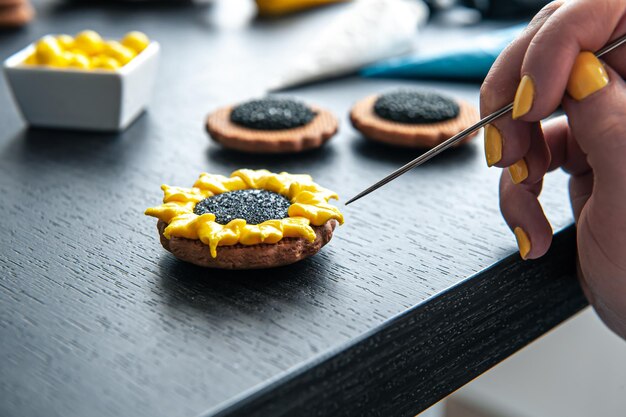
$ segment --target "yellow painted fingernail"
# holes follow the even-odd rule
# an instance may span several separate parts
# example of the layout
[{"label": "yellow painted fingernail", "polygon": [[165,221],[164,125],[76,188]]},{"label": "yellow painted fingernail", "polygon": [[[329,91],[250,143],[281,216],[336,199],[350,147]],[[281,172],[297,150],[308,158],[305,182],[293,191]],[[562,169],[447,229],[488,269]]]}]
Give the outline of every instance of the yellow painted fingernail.
[{"label": "yellow painted fingernail", "polygon": [[605,68],[599,59],[592,52],[581,52],[577,57],[573,66],[567,86],[568,93],[576,100],[580,101],[599,90],[605,87],[609,82],[609,77]]},{"label": "yellow painted fingernail", "polygon": [[508,168],[512,181],[516,184],[518,184],[525,180],[528,176],[528,168],[525,159],[521,159],[515,163]]},{"label": "yellow painted fingernail", "polygon": [[489,124],[485,126],[484,137],[484,145],[487,164],[490,167],[500,161],[502,157],[502,137],[499,131],[495,126]]},{"label": "yellow painted fingernail", "polygon": [[514,104],[512,112],[512,118],[516,119],[528,113],[532,107],[535,93],[535,88],[533,80],[528,75],[524,75],[521,80],[515,95]]},{"label": "yellow painted fingernail", "polygon": [[521,227],[515,227],[514,232],[519,250],[522,259],[526,260],[531,248],[531,244],[527,234]]}]

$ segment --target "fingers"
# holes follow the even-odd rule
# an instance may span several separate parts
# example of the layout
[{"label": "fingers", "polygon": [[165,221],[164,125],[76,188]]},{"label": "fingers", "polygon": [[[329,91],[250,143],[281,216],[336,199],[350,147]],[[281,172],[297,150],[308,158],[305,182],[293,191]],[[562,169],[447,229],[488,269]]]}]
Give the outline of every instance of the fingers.
[{"label": "fingers", "polygon": [[[573,0],[565,3],[552,14],[537,32],[528,46],[521,69],[522,77],[515,96],[512,118],[528,121],[538,121],[550,115],[561,103],[574,62],[581,51],[597,51],[607,43],[610,39],[618,34],[614,33],[618,26],[623,26],[622,17],[626,9],[626,3],[621,1],[603,0]],[[621,57],[625,56],[622,50]]]},{"label": "fingers", "polygon": [[582,150],[586,153],[589,164],[593,170],[593,195],[586,206],[590,210],[585,210],[589,231],[589,236],[602,236],[601,250],[608,259],[616,260],[621,259],[621,248],[626,247],[626,225],[623,221],[626,210],[626,162],[626,123],[626,87],[624,82],[616,72],[607,66],[608,84],[579,101],[569,97],[564,98],[563,106],[569,117],[572,133],[579,143]]},{"label": "fingers", "polygon": [[514,184],[524,183],[527,184],[533,184],[539,182],[543,177],[547,171],[550,165],[551,157],[550,152],[546,143],[542,129],[539,123],[528,123],[530,142],[530,147],[527,153],[517,161],[508,167],[508,171]]},{"label": "fingers", "polygon": [[[602,59],[610,66],[619,74],[623,77],[626,77],[626,60],[624,60],[624,51],[618,49],[611,52],[603,56]],[[626,33],[626,12],[622,17],[616,28],[610,38],[609,43]]]},{"label": "fingers", "polygon": [[511,119],[506,116],[484,127],[484,140],[485,154],[488,166],[507,167],[518,161],[528,152],[531,142],[531,126],[527,123],[522,123]]},{"label": "fingers", "polygon": [[[564,4],[555,4],[540,17],[539,23],[531,27],[501,55],[502,62],[496,61],[481,91],[481,114],[484,116],[505,105],[512,93],[515,97],[512,119],[502,118],[485,129],[485,149],[488,165],[508,167],[510,175],[503,175],[501,181],[501,208],[507,223],[515,233],[522,258],[535,258],[544,254],[550,246],[552,231],[537,198],[541,189],[543,175],[549,170],[562,167],[573,175],[570,185],[573,210],[577,220],[594,190],[594,202],[615,206],[622,211],[626,210],[626,196],[621,198],[625,201],[615,204],[615,191],[626,188],[626,125],[620,123],[626,115],[626,95],[623,81],[613,70],[606,70],[591,52],[581,54],[580,51],[595,51],[626,31],[626,3],[607,0],[572,0]],[[563,118],[545,125],[545,139],[537,122],[553,113],[562,102],[571,121],[571,130]],[[605,57],[621,72],[626,72],[626,61],[619,59],[619,50]],[[596,194],[598,184],[605,190],[603,199]],[[604,173],[595,179],[590,167]],[[511,84],[517,83],[514,93]],[[521,58],[521,72],[517,69]],[[563,98],[566,90],[569,97]]]},{"label": "fingers", "polygon": [[500,208],[507,224],[515,234],[520,252],[520,256],[524,259],[535,259],[545,254],[549,248],[552,240],[552,229],[543,211],[538,199],[541,190],[542,182],[529,185],[525,184],[514,184],[510,176],[503,172],[500,183]]},{"label": "fingers", "polygon": [[580,148],[577,142],[572,135],[566,115],[542,123],[543,133],[550,152],[551,160],[547,171],[552,171],[561,167],[566,172],[575,177],[584,175],[592,170],[588,163],[586,154]]},{"label": "fingers", "polygon": [[[481,88],[480,99],[480,108],[482,118],[492,113],[510,102],[514,95],[520,80],[520,70],[526,51],[534,36],[553,13],[562,5],[562,1],[551,3],[535,16],[524,32],[502,52],[492,67]],[[488,165],[504,167],[509,166],[524,156],[530,147],[530,127],[525,123],[514,121],[509,117],[503,117],[485,128],[485,151]]]},{"label": "fingers", "polygon": [[585,174],[571,177],[569,184],[569,190],[571,205],[576,223],[578,223],[583,208],[591,196],[593,189],[593,185],[594,179],[592,171],[589,171]]},{"label": "fingers", "polygon": [[578,146],[571,134],[566,117],[560,117],[544,123],[543,133],[538,132],[533,136],[538,147],[548,147],[540,152],[533,146],[526,157],[530,162],[529,177],[537,175],[540,179],[532,182],[515,184],[512,175],[503,172],[500,184],[500,205],[504,218],[516,237],[522,258],[527,259],[533,259],[542,256],[549,248],[552,238],[552,230],[539,202],[538,197],[541,190],[543,173],[561,167],[573,175],[570,185],[570,194],[572,198],[572,208],[577,219],[591,192],[593,180],[588,180],[591,175],[590,168],[586,161],[586,156]]},{"label": "fingers", "polygon": [[[545,7],[533,20],[525,32],[505,50],[494,64],[481,89],[481,116],[486,116],[506,104],[510,97],[515,97],[513,119],[520,118],[525,121],[538,121],[550,115],[559,105],[567,85],[569,74],[581,50],[598,50],[608,42],[626,32],[625,3],[606,0],[579,0],[565,3],[554,2]],[[485,128],[485,152],[488,166],[506,167],[516,163],[518,171],[523,172],[520,161],[531,148],[532,128],[509,118],[502,118]],[[625,52],[619,50],[607,55],[607,59],[626,74],[626,61],[620,58]],[[594,90],[593,82],[585,87]],[[587,94],[583,88],[581,94]]]},{"label": "fingers", "polygon": [[567,117],[563,116],[544,124],[544,132],[552,157],[549,172],[560,167],[571,176],[569,183],[569,191],[571,206],[575,221],[577,224],[583,208],[592,194],[593,188],[593,172],[587,161],[587,157],[580,148],[577,142],[574,138],[569,127]]}]

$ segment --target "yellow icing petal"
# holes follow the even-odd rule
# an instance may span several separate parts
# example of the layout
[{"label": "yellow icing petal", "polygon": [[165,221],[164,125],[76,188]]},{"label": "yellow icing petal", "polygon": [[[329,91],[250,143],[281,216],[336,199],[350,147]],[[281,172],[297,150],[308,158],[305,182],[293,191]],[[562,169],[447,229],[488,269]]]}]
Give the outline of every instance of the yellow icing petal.
[{"label": "yellow icing petal", "polygon": [[201,216],[191,213],[175,216],[165,229],[163,233],[166,238],[169,239],[173,236],[190,239],[198,239],[197,227],[201,218],[210,220],[214,220],[215,216],[212,214],[205,214]]},{"label": "yellow icing petal", "polygon": [[328,205],[326,207],[318,205],[295,203],[290,206],[288,210],[289,217],[294,217],[299,216],[308,218],[313,225],[318,226],[322,225],[331,219],[338,220],[341,225],[343,222],[343,217],[339,211],[335,207]]},{"label": "yellow icing petal", "polygon": [[262,182],[261,187],[262,188],[269,191],[272,191],[279,194],[284,194],[282,195],[288,194],[288,189],[285,185],[285,181],[281,179],[278,176],[274,175],[273,176],[269,176],[258,182]]},{"label": "yellow icing petal", "polygon": [[310,193],[315,194],[327,201],[330,199],[338,199],[338,195],[332,191],[319,186],[313,183],[305,183],[297,182],[290,185],[289,193],[290,199],[298,196],[305,191]]},{"label": "yellow icing petal", "polygon": [[258,189],[262,187],[266,181],[268,175],[273,174],[266,170],[258,170],[242,169],[236,171],[231,174],[231,177],[237,177],[244,181],[248,188]]},{"label": "yellow icing petal", "polygon": [[258,225],[246,225],[242,230],[240,234],[239,240],[241,244],[248,245],[252,245],[262,243],[263,241],[262,231]]},{"label": "yellow icing petal", "polygon": [[228,190],[229,191],[233,191],[245,189],[247,188],[245,183],[242,179],[238,178],[234,177],[236,178],[229,178],[224,181],[223,184]]},{"label": "yellow icing petal", "polygon": [[290,217],[281,220],[283,233],[283,237],[296,237],[294,238],[302,237],[310,241],[314,241],[316,237],[314,230],[309,226],[310,221],[306,218],[302,217]]},{"label": "yellow icing petal", "polygon": [[190,189],[181,187],[174,187],[163,185],[161,187],[164,193],[164,197],[163,201],[164,203],[176,201],[181,202],[192,202],[196,203],[214,194],[209,191],[200,189],[195,187]]},{"label": "yellow icing petal", "polygon": [[198,234],[199,238],[202,242],[210,247],[211,256],[215,258],[217,255],[217,246],[226,246],[238,244],[239,240],[241,228],[246,224],[245,220],[239,219],[235,219],[226,225],[222,225],[213,221],[199,223]]},{"label": "yellow icing petal", "polygon": [[316,193],[311,191],[303,190],[295,195],[292,200],[299,203],[314,204],[323,204],[327,202],[324,198],[320,196]]},{"label": "yellow icing petal", "polygon": [[288,187],[292,183],[299,183],[314,184],[313,180],[311,176],[307,174],[290,174],[286,172],[282,172],[279,174],[273,174],[280,176],[285,182]]},{"label": "yellow icing petal", "polygon": [[247,187],[245,182],[240,178],[230,178],[219,175],[214,175],[203,173],[197,181],[195,182],[194,187],[209,191],[216,194],[237,190],[246,189]]},{"label": "yellow icing petal", "polygon": [[275,243],[282,239],[283,236],[282,227],[280,220],[270,220],[257,225],[246,225],[242,228],[239,242],[245,245],[251,245],[263,243]]},{"label": "yellow icing petal", "polygon": [[184,214],[193,213],[193,208],[195,207],[195,203],[191,202],[187,203],[177,202],[169,202],[156,207],[148,208],[145,212],[145,214],[150,216],[155,217],[167,223],[169,223],[171,219],[177,216]]}]

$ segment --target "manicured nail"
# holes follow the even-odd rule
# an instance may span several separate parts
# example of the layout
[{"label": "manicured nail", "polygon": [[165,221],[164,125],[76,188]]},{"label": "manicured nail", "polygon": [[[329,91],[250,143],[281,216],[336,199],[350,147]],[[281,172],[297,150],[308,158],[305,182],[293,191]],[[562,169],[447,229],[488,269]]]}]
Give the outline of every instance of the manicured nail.
[{"label": "manicured nail", "polygon": [[518,184],[525,180],[528,176],[528,170],[526,162],[524,159],[521,159],[515,163],[508,168],[512,181],[516,184]]},{"label": "manicured nail", "polygon": [[525,260],[527,259],[527,256],[530,251],[531,247],[530,241],[525,231],[520,227],[515,227],[514,232],[521,257]]},{"label": "manicured nail", "polygon": [[581,52],[577,57],[573,66],[567,86],[567,90],[570,96],[579,101],[585,98],[606,86],[609,82],[609,77],[605,68],[599,59],[591,52]]},{"label": "manicured nail", "polygon": [[499,130],[494,126],[490,124],[485,126],[484,137],[484,145],[487,164],[490,167],[500,161],[502,157],[502,137]]},{"label": "manicured nail", "polygon": [[515,95],[514,104],[512,112],[512,118],[517,119],[528,113],[532,107],[535,93],[535,88],[533,80],[528,75],[524,75],[521,80]]}]

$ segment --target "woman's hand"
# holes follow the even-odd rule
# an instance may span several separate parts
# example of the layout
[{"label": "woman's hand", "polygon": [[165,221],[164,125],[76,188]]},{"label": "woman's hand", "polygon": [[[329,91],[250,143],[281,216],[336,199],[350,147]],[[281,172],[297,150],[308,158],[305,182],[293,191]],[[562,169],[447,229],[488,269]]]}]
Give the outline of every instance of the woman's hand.
[{"label": "woman's hand", "polygon": [[[501,209],[507,223],[514,232],[523,258],[538,258],[545,254],[551,244],[552,230],[538,200],[544,175],[551,170],[562,168],[570,174],[570,196],[577,227],[579,274],[586,295],[605,322],[617,333],[626,338],[626,87],[623,78],[626,73],[626,45],[603,57],[604,65],[588,51],[597,51],[612,40],[626,34],[626,2],[619,0],[572,0],[567,2],[555,1],[544,8],[534,19],[524,33],[505,50],[494,64],[481,90],[481,112],[483,117],[505,105],[515,96],[512,117],[503,117],[485,128],[485,149],[488,165],[509,168],[503,174],[500,184]],[[567,115],[541,125],[540,121],[554,112],[561,104]]]}]

